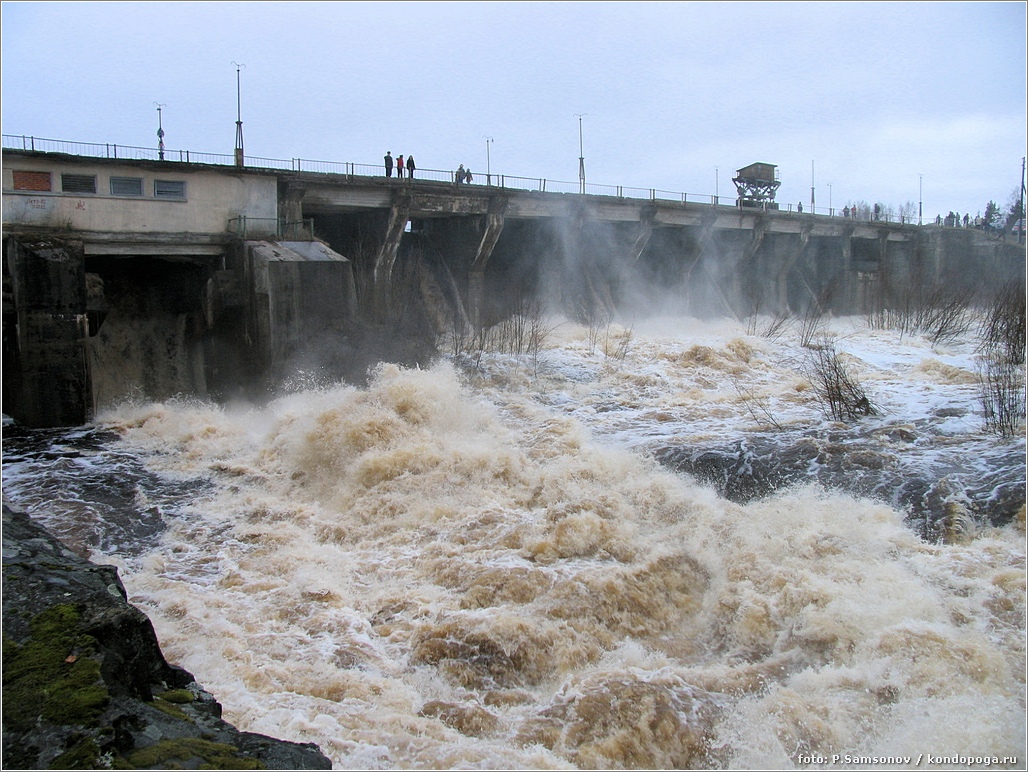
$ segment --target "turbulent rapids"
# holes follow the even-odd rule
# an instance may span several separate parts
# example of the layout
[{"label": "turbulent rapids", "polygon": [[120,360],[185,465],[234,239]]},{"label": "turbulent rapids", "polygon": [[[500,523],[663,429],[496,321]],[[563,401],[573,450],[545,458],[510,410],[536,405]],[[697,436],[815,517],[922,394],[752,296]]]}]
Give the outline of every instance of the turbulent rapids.
[{"label": "turbulent rapids", "polygon": [[[444,361],[426,371],[380,365],[367,389],[329,383],[285,394],[263,406],[219,407],[187,400],[119,405],[79,432],[5,436],[5,493],[76,548],[118,566],[133,601],[152,618],[166,656],[195,674],[225,707],[225,718],[244,730],[318,744],[339,768],[809,768],[848,766],[842,759],[945,757],[1018,757],[995,766],[1021,767],[1025,757],[1025,651],[1024,436],[1002,439],[982,431],[969,343],[936,348],[919,339],[837,323],[837,347],[877,400],[881,414],[854,428],[826,422],[797,368],[797,344],[748,334],[740,325],[678,321],[673,329],[651,325],[595,331],[565,323],[532,355]],[[707,452],[776,446],[813,448],[780,477],[743,470],[759,453],[711,467],[697,462]],[[736,496],[725,474],[761,479]],[[896,486],[921,478],[901,496]]]}]

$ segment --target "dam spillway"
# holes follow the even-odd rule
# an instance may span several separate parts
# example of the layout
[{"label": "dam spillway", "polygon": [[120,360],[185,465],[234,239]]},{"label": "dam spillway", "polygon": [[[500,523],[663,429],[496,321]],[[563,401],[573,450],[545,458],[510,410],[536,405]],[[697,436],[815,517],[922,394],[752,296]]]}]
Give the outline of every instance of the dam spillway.
[{"label": "dam spillway", "polygon": [[867,313],[877,305],[906,302],[911,287],[953,286],[988,294],[1024,275],[1024,248],[965,230],[688,202],[549,192],[447,182],[75,156],[4,148],[4,411],[29,426],[80,425],[104,405],[133,395],[159,399],[181,394],[227,399],[259,396],[302,370],[358,381],[378,359],[420,365],[433,355],[436,339],[458,326],[488,327],[529,303],[577,319],[637,314],[658,307],[671,313],[742,318],[753,313],[804,315],[810,308],[837,315]]}]

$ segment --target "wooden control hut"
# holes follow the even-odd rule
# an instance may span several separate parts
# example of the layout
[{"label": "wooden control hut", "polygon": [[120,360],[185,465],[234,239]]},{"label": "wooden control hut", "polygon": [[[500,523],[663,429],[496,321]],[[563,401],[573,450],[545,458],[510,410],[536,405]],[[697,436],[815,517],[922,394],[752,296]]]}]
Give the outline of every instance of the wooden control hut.
[{"label": "wooden control hut", "polygon": [[754,163],[737,170],[737,176],[732,179],[738,191],[738,198],[737,202],[740,207],[753,208],[778,209],[778,204],[774,202],[774,197],[781,183],[776,165],[767,163]]}]

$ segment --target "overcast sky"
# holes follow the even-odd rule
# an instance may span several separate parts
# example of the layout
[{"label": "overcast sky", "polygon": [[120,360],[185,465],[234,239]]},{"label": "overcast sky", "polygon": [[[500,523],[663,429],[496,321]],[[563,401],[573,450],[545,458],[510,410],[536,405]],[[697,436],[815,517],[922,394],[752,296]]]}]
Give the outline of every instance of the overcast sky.
[{"label": "overcast sky", "polygon": [[232,155],[235,137],[238,61],[246,155],[379,164],[385,152],[414,155],[420,168],[453,169],[461,162],[477,172],[494,173],[577,181],[581,123],[588,182],[734,197],[734,171],[756,161],[778,164],[782,182],[778,202],[808,207],[813,182],[818,207],[860,200],[898,206],[923,198],[925,218],[950,211],[979,213],[991,198],[1005,208],[1020,183],[1026,144],[1026,6],[1025,2],[749,3],[284,2],[190,3],[4,2],[2,6],[2,133],[76,141],[155,146],[159,103],[167,148]]}]

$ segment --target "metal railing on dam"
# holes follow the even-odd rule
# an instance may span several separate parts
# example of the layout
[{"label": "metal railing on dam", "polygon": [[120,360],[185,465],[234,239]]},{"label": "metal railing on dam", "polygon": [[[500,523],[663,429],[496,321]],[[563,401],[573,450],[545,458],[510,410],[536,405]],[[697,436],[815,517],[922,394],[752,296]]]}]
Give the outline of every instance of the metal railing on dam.
[{"label": "metal railing on dam", "polygon": [[[647,200],[664,203],[701,204],[714,206],[737,205],[734,197],[671,191],[629,186],[562,181],[547,178],[488,173],[476,173],[471,184],[518,190],[573,194],[580,193],[624,199]],[[90,143],[42,138],[24,135],[2,134],[3,148],[133,161],[177,162],[229,166],[236,166],[235,155],[164,149],[107,143]],[[384,177],[382,164],[324,161],[297,158],[281,159],[246,156],[243,168],[306,173],[341,175],[347,177]],[[878,214],[849,215],[850,219],[920,225],[919,217],[882,212]],[[418,168],[412,181],[430,181],[458,184],[456,171]],[[843,219],[842,211],[833,207],[821,207],[796,213]],[[788,204],[779,212],[794,213],[792,204]],[[927,220],[924,225],[943,224],[934,220]]]}]

